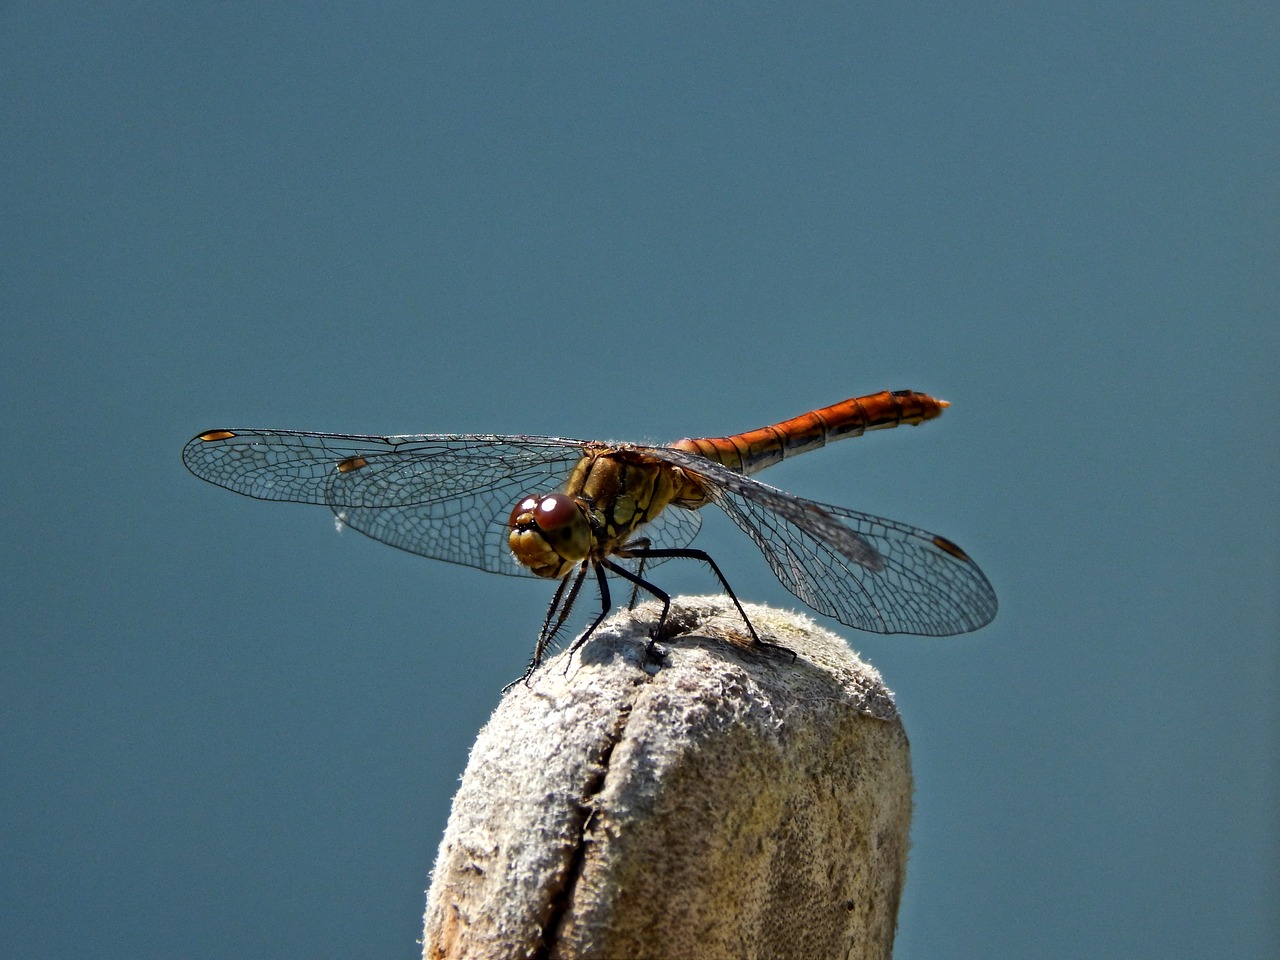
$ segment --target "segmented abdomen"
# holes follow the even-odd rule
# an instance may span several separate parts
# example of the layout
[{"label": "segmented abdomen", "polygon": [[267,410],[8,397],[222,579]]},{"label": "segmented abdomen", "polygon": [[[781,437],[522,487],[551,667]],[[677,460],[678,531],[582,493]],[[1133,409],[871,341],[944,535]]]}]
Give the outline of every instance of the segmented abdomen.
[{"label": "segmented abdomen", "polygon": [[915,425],[938,416],[948,404],[929,395],[909,390],[881,392],[854,398],[808,412],[788,420],[731,436],[715,438],[687,438],[674,442],[671,446],[723,464],[744,474],[752,474],[793,455],[817,448],[846,437],[859,436],[868,430],[891,428],[903,424]]}]

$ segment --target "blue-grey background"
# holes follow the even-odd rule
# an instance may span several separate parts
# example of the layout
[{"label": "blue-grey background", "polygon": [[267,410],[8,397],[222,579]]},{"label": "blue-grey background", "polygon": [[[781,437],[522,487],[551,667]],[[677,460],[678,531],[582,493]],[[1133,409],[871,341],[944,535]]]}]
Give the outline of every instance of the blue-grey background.
[{"label": "blue-grey background", "polygon": [[[177,457],[188,436],[216,425],[362,432],[522,432],[650,441],[747,429],[860,393],[911,386],[952,401],[942,420],[860,439],[777,468],[765,479],[796,492],[918,524],[956,539],[980,561],[1002,596],[1000,617],[980,634],[943,640],[843,634],[887,675],[913,740],[918,802],[899,958],[1280,956],[1278,287],[1277,10],[1271,3],[827,4],[472,4],[6,4],[0,15],[0,294],[5,438],[0,666],[0,955],[29,958],[414,957],[428,873],[470,741],[528,655],[550,587],[420,559],[344,532],[323,509],[252,502],[192,479]],[[744,599],[792,604],[751,545],[721,518],[703,535]],[[706,572],[673,562],[660,569],[668,589],[709,592]]]}]

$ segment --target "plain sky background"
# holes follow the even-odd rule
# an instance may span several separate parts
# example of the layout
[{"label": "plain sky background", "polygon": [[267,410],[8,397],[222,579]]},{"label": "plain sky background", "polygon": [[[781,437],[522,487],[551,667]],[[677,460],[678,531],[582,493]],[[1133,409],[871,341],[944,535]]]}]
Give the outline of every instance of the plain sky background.
[{"label": "plain sky background", "polygon": [[[429,871],[471,740],[529,654],[549,587],[416,558],[346,532],[323,509],[253,502],[197,481],[179,463],[181,444],[210,426],[258,426],[362,433],[497,432],[658,441],[751,428],[859,393],[910,386],[952,401],[942,420],[854,440],[774,469],[764,479],[797,493],[914,523],[956,539],[981,563],[1002,598],[996,623],[961,639],[880,638],[837,627],[895,688],[913,745],[918,807],[897,958],[1273,958],[1280,955],[1280,451],[1277,435],[1280,340],[1280,16],[1274,3],[515,4],[8,3],[0,13],[0,389],[6,425],[0,668],[0,955],[27,958],[414,958]],[[744,536],[714,516],[702,536],[744,599],[795,606]],[[674,592],[713,589],[698,565],[666,563],[659,581]]]}]

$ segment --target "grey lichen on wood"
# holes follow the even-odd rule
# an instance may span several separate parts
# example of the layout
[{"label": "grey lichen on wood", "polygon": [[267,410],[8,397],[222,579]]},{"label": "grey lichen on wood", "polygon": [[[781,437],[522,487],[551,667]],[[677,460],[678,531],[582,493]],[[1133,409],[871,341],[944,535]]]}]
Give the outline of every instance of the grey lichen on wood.
[{"label": "grey lichen on wood", "polygon": [[737,613],[723,597],[676,599],[663,640],[653,650],[647,641],[659,608],[649,603],[610,618],[572,659],[557,657],[505,697],[474,745],[433,872],[424,925],[424,958],[662,958],[746,960],[753,958],[881,958],[890,956],[907,855],[912,793],[908,742],[890,693],[877,672],[855,656],[842,639],[799,615],[748,604],[747,611],[761,637],[795,653],[752,648]]}]

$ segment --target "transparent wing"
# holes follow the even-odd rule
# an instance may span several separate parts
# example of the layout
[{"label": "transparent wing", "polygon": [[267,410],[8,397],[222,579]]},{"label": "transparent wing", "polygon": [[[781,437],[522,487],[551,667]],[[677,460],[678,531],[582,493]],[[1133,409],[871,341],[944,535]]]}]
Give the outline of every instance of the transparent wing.
[{"label": "transparent wing", "polygon": [[872,632],[942,636],[973,631],[991,621],[998,610],[995,592],[979,568],[960,548],[946,539],[914,527],[851,510],[799,498],[700,457],[677,450],[649,448],[651,453],[692,473],[705,488],[710,498],[757,544],[780,582],[807,605],[848,625]]},{"label": "transparent wing", "polygon": [[[227,429],[206,431],[191,440],[183,449],[183,463],[198,477],[253,498],[327,505],[341,523],[377,540],[413,553],[507,575],[535,576],[512,557],[507,546],[509,512],[522,496],[561,489],[588,445],[584,441],[549,437],[482,435],[359,436],[292,431]],[[699,518],[690,511],[674,511],[651,524],[647,534],[657,545],[686,545],[697,532]]]},{"label": "transparent wing", "polygon": [[[636,537],[648,539],[653,547],[684,547],[693,541],[700,529],[701,517],[697,512],[671,505],[660,512],[654,520],[638,529]],[[650,568],[664,561],[665,558],[651,558],[646,560],[645,566]]]},{"label": "transparent wing", "polygon": [[413,553],[510,575],[534,575],[514,560],[507,547],[507,522],[511,509],[522,495],[557,490],[582,456],[583,442],[560,438],[485,435],[355,436],[304,432],[232,429],[207,431],[190,441],[183,450],[183,462],[196,476],[250,497],[326,505],[344,525],[378,540]]}]

